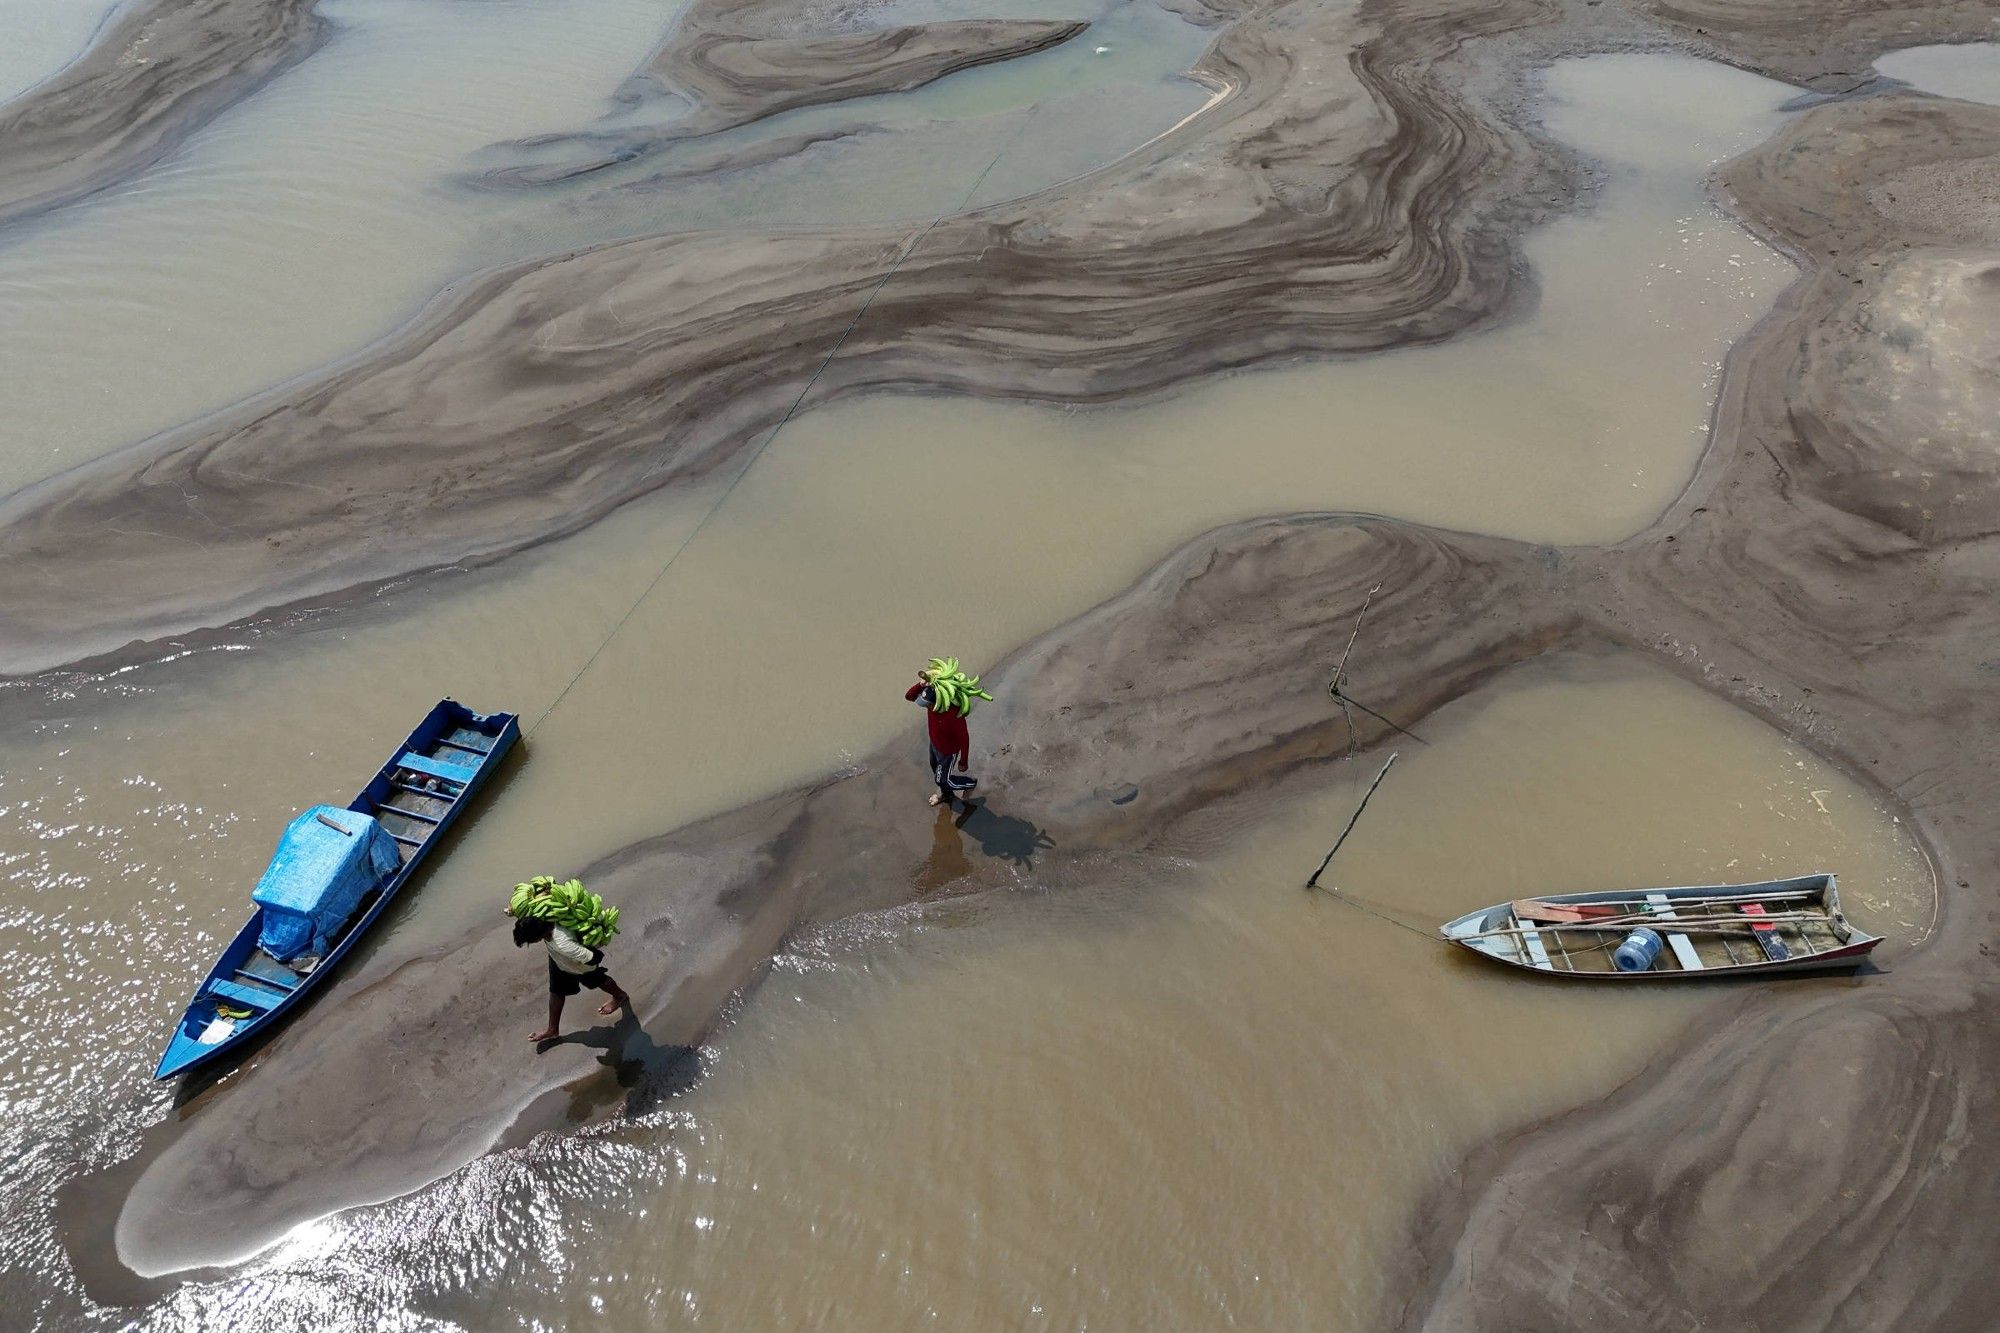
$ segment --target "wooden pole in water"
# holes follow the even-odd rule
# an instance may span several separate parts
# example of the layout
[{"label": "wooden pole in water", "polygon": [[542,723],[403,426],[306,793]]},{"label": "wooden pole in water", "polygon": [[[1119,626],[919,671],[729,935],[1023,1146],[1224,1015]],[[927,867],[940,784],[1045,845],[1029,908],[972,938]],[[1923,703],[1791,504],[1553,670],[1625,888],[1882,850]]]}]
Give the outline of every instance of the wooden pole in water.
[{"label": "wooden pole in water", "polygon": [[1382,585],[1379,583],[1370,589],[1358,614],[1348,642],[1338,663],[1330,685],[1330,692],[1337,698],[1341,696],[1341,686],[1347,664],[1356,643],[1364,620],[1374,595],[1380,591]]},{"label": "wooden pole in water", "polygon": [[1355,826],[1373,795],[1398,757],[1398,753],[1392,753],[1370,785],[1342,833],[1326,856],[1306,882],[1307,889],[1318,887],[1318,880]]},{"label": "wooden pole in water", "polygon": [[1350,704],[1396,731],[1419,743],[1428,745],[1428,741],[1346,693],[1343,686],[1347,664],[1358,641],[1358,637],[1374,596],[1382,589],[1379,582],[1367,593],[1348,640],[1329,685],[1329,693],[1342,710],[1348,732],[1348,753],[1351,758],[1357,749]]}]

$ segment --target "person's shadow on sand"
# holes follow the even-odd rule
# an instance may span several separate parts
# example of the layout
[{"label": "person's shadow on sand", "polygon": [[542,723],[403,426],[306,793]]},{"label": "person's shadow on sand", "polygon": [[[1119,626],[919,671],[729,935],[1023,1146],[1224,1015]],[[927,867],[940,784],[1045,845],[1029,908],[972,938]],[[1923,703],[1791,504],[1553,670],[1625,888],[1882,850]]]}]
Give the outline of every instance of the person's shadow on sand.
[{"label": "person's shadow on sand", "polygon": [[668,1098],[691,1089],[699,1081],[701,1069],[697,1048],[678,1044],[656,1044],[629,1012],[621,1012],[615,1021],[577,1031],[537,1045],[538,1052],[563,1043],[603,1050],[598,1062],[610,1071],[618,1087],[624,1090],[624,1110],[627,1115],[641,1115]]},{"label": "person's shadow on sand", "polygon": [[979,843],[982,854],[1024,868],[1032,868],[1034,855],[1057,845],[1046,830],[1025,819],[991,812],[983,798],[969,804],[966,814],[955,823]]}]

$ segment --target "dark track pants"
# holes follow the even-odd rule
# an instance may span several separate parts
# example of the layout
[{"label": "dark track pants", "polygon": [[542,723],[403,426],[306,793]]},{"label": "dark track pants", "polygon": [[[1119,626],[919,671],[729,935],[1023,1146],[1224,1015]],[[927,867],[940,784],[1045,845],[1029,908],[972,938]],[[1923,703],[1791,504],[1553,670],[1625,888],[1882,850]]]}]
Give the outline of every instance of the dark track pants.
[{"label": "dark track pants", "polygon": [[932,775],[940,793],[947,801],[977,785],[975,779],[963,774],[952,774],[952,768],[958,756],[954,754],[949,755],[941,752],[934,746],[929,746],[929,761]]}]

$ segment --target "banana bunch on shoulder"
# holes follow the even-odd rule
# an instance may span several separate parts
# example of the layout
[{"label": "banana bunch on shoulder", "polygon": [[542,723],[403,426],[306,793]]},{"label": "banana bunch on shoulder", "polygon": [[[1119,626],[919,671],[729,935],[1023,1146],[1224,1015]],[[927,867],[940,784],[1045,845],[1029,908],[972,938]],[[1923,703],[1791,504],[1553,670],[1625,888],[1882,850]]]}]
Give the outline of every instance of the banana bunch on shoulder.
[{"label": "banana bunch on shoulder", "polygon": [[566,929],[588,948],[600,948],[618,931],[619,908],[605,905],[600,896],[585,889],[580,880],[556,881],[553,877],[544,875],[516,885],[510,899],[508,914],[515,917],[547,920]]},{"label": "banana bunch on shoulder", "polygon": [[540,918],[548,915],[547,911],[541,909],[535,900],[545,898],[557,883],[551,876],[542,875],[514,886],[508,909],[508,915],[519,918]]},{"label": "banana bunch on shoulder", "polygon": [[934,711],[968,716],[979,700],[990,700],[994,697],[979,687],[979,677],[965,674],[956,658],[932,658],[923,675],[932,690]]}]

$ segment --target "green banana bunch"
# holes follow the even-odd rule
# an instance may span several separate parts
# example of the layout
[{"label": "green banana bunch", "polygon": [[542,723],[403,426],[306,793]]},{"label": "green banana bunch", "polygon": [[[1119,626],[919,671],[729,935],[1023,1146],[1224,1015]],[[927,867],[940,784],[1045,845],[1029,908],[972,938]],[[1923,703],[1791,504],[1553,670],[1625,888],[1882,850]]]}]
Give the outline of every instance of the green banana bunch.
[{"label": "green banana bunch", "polygon": [[550,876],[535,876],[529,881],[515,885],[507,914],[519,918],[538,918],[548,914],[544,911],[538,910],[530,904],[538,896],[545,895],[555,887],[556,881]]},{"label": "green banana bunch", "polygon": [[979,677],[967,675],[961,670],[959,660],[954,658],[932,658],[928,667],[922,674],[932,689],[934,711],[969,715],[979,700],[991,700],[994,696],[979,688]]},{"label": "green banana bunch", "polygon": [[619,908],[606,906],[598,894],[586,890],[579,880],[556,881],[550,876],[538,876],[515,886],[510,900],[509,914],[516,917],[548,920],[565,928],[587,947],[600,949],[618,930]]}]

